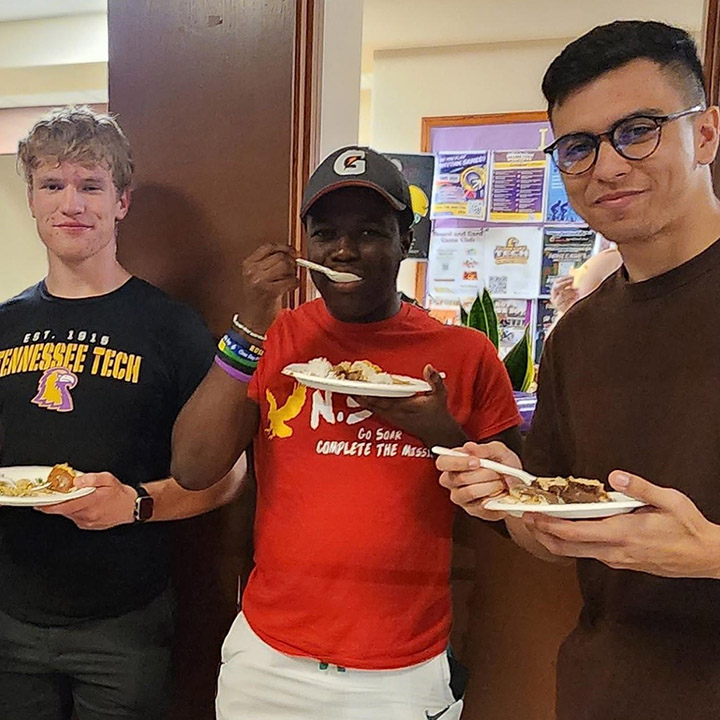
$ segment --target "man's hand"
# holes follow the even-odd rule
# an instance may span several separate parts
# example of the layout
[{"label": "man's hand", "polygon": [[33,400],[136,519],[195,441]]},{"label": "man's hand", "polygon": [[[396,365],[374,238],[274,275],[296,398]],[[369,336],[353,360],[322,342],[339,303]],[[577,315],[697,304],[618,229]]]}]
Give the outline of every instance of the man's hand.
[{"label": "man's hand", "polygon": [[96,487],[96,491],[80,498],[69,500],[55,505],[35,507],[35,509],[48,515],[61,515],[73,521],[82,530],[102,530],[133,522],[133,513],[137,492],[131,487],[120,482],[115,476],[108,472],[82,474],[75,478],[75,488]]},{"label": "man's hand", "polygon": [[551,288],[550,303],[560,314],[564,314],[580,297],[579,291],[574,286],[574,278],[570,276],[567,276],[556,279]]},{"label": "man's hand", "polygon": [[487,500],[506,492],[506,479],[497,472],[481,468],[477,458],[489,459],[515,468],[523,469],[518,456],[502,443],[494,442],[481,445],[469,442],[459,449],[469,454],[469,458],[446,456],[439,456],[436,461],[436,467],[441,471],[440,484],[450,490],[450,497],[453,502],[463,508],[468,514],[490,521],[504,520],[508,513],[487,510],[484,506]]},{"label": "man's hand", "polygon": [[298,285],[297,272],[295,263],[296,251],[290,245],[279,243],[270,243],[259,247],[242,264],[243,296],[240,307],[240,320],[254,331],[263,333],[269,328],[281,307],[283,295],[295,289]]},{"label": "man's hand", "polygon": [[720,527],[708,521],[688,497],[675,489],[660,487],[630,473],[615,471],[609,477],[610,484],[617,490],[636,499],[647,502],[649,507],[639,509],[632,513],[588,521],[566,520],[542,516],[538,513],[525,513],[524,519],[525,526],[534,539],[554,555],[579,558],[595,558],[612,568],[639,571],[663,577],[694,578],[720,578]]},{"label": "man's hand", "polygon": [[441,374],[430,365],[426,365],[423,372],[424,379],[431,387],[431,391],[405,398],[386,398],[359,396],[354,398],[359,404],[390,424],[420,439],[428,447],[435,445],[456,445],[465,441],[467,437],[450,413],[447,404],[447,393]]}]

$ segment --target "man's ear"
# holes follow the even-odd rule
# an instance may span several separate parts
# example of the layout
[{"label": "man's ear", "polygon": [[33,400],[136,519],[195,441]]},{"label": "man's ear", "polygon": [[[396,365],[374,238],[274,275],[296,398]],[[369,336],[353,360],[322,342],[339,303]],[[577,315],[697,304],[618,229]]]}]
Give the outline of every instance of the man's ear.
[{"label": "man's ear", "polygon": [[711,106],[701,114],[698,123],[699,133],[698,156],[698,160],[701,165],[708,165],[712,163],[716,156],[718,151],[718,145],[720,138],[720,109],[716,106]]},{"label": "man's ear", "polygon": [[118,194],[116,208],[116,221],[119,221],[125,218],[129,209],[131,200],[131,192],[130,188],[126,188],[125,190]]}]

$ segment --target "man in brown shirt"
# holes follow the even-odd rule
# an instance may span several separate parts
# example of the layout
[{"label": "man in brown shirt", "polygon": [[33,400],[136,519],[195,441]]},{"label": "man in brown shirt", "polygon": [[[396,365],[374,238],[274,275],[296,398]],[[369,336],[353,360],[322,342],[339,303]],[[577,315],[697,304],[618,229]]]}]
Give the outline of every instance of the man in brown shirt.
[{"label": "man in brown shirt", "polygon": [[[484,509],[485,498],[504,489],[504,478],[478,468],[477,459],[440,458],[441,482],[451,489],[452,499],[471,514],[490,520],[504,519],[515,542],[544,559],[576,558],[584,604],[577,628],[563,644],[558,663],[558,715],[561,720],[717,720],[720,716],[720,381],[720,335],[716,316],[720,303],[720,205],[713,192],[710,167],[718,149],[719,108],[706,108],[701,66],[692,39],[683,31],[658,23],[632,21],[596,28],[567,47],[548,69],[543,84],[556,141],[548,149],[562,173],[573,208],[595,229],[617,244],[625,265],[565,315],[547,342],[541,365],[538,406],[523,456],[525,468],[536,474],[607,478],[611,487],[648,503],[641,511],[600,520],[574,521],[529,514],[518,520]],[[520,466],[518,458],[500,444],[480,446],[468,443],[464,448],[474,455]]]}]

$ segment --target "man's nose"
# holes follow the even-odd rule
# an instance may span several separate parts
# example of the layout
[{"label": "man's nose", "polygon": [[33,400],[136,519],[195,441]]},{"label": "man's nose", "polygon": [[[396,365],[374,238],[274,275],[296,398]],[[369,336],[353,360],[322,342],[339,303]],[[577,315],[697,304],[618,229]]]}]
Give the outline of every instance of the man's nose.
[{"label": "man's nose", "polygon": [[341,233],[337,240],[334,251],[334,255],[343,257],[348,256],[353,256],[357,254],[357,243],[349,233]]},{"label": "man's nose", "polygon": [[611,182],[620,178],[629,173],[632,168],[631,161],[619,154],[607,139],[603,139],[599,144],[597,159],[592,171],[593,177],[597,180],[607,182]]},{"label": "man's nose", "polygon": [[73,216],[80,214],[84,211],[84,201],[81,195],[73,185],[69,184],[62,190],[62,193],[60,203],[60,209],[64,214]]}]

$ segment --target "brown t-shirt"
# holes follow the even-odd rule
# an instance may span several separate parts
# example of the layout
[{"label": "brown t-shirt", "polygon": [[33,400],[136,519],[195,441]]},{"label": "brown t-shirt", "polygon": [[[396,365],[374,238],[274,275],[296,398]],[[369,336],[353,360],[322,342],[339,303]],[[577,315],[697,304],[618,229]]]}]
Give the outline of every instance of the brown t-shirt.
[{"label": "brown t-shirt", "polygon": [[[698,256],[674,270],[641,283],[629,283],[622,268],[593,294],[572,308],[549,337],[541,364],[538,407],[525,449],[525,467],[535,474],[568,475],[605,479],[612,469],[625,469],[662,486],[673,486],[689,496],[709,520],[720,525],[720,333],[717,326],[720,309],[720,240]],[[700,579],[668,579],[637,572],[614,570],[594,560],[580,560],[577,569],[585,603],[577,628],[562,645],[558,663],[558,720],[716,720],[720,717],[720,581]]]}]

